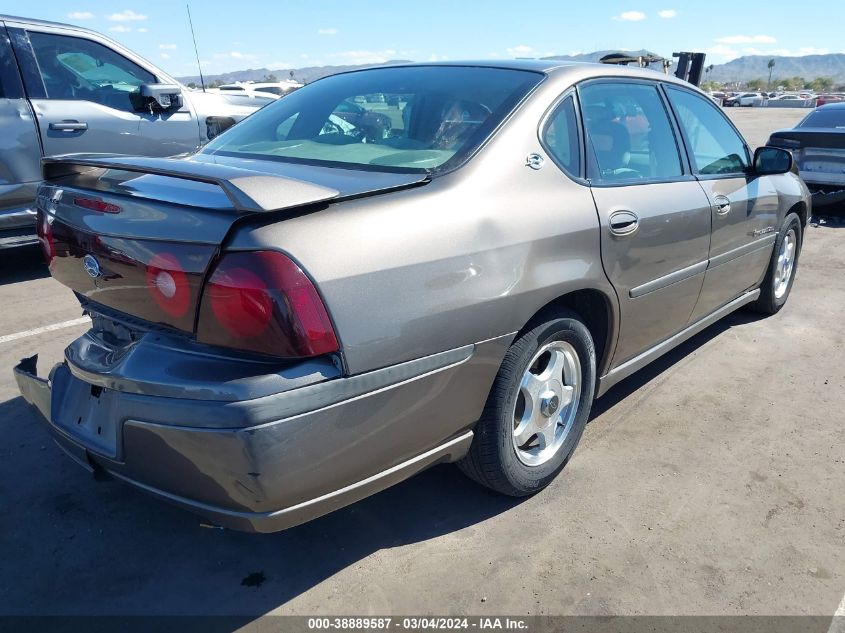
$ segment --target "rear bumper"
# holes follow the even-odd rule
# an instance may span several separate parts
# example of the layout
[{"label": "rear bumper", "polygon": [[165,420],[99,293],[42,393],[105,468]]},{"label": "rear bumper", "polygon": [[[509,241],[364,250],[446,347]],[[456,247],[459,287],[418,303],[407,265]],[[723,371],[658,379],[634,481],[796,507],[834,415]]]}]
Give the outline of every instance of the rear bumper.
[{"label": "rear bumper", "polygon": [[[436,463],[459,460],[467,451],[472,439],[471,428],[479,416],[511,335],[349,378],[338,378],[251,400],[233,402],[172,398],[103,388],[73,374],[68,362],[55,366],[47,379],[37,377],[36,357],[22,361],[14,371],[22,396],[39,411],[40,417],[60,447],[78,463],[94,473],[106,473],[223,526],[246,531],[271,532],[291,527],[373,494]],[[220,420],[244,420],[244,426],[220,428]]]},{"label": "rear bumper", "polygon": [[811,192],[812,198],[812,206],[815,211],[826,212],[839,208],[845,208],[845,178],[840,182],[815,182],[811,180],[805,182]]}]

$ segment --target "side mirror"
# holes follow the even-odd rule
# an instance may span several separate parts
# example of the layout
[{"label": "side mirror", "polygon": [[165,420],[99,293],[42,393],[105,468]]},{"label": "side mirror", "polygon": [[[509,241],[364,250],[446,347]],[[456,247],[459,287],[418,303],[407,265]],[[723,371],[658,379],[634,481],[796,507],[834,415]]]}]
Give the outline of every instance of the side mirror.
[{"label": "side mirror", "polygon": [[787,173],[792,170],[793,164],[793,159],[792,155],[789,151],[782,149],[768,146],[755,149],[754,157],[754,173],[757,175],[774,175]]},{"label": "side mirror", "polygon": [[174,84],[144,84],[140,86],[140,99],[141,103],[139,109],[161,112],[181,107],[182,103],[181,96],[181,86]]}]

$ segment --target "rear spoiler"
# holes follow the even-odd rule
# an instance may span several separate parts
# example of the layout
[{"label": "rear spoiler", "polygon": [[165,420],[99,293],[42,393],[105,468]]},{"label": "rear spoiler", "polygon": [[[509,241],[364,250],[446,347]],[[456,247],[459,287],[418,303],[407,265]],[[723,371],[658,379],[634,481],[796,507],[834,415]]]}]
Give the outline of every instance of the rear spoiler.
[{"label": "rear spoiler", "polygon": [[802,128],[777,131],[771,134],[768,145],[787,149],[810,148],[824,148],[841,149],[845,143],[845,130],[836,129]]},{"label": "rear spoiler", "polygon": [[217,185],[226,194],[235,210],[241,213],[265,212],[328,201],[340,196],[337,190],[300,180],[217,164],[188,161],[182,159],[139,157],[112,155],[68,155],[42,159],[42,171],[44,180],[49,181],[64,177],[82,174],[93,169],[111,169],[165,176]]}]

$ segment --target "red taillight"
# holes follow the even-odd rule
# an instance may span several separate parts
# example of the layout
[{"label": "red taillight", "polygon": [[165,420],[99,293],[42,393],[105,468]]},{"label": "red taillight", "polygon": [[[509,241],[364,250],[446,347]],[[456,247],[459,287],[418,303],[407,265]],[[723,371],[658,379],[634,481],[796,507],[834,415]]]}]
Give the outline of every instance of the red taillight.
[{"label": "red taillight", "polygon": [[159,253],[152,256],[146,268],[146,283],[148,291],[158,306],[168,315],[179,318],[186,314],[190,306],[190,290],[186,274],[179,261],[175,256],[168,253]]},{"label": "red taillight", "polygon": [[49,266],[55,256],[55,248],[52,228],[49,222],[49,215],[39,209],[37,219],[37,233],[45,259]]},{"label": "red taillight", "polygon": [[315,287],[301,269],[288,257],[276,251],[231,252],[222,257],[204,287],[197,329],[197,341],[282,357],[297,357],[314,356],[338,351],[339,346],[324,305]]},{"label": "red taillight", "polygon": [[112,203],[108,203],[102,200],[82,197],[74,197],[74,205],[90,210],[105,213],[116,214],[122,211],[121,207]]}]

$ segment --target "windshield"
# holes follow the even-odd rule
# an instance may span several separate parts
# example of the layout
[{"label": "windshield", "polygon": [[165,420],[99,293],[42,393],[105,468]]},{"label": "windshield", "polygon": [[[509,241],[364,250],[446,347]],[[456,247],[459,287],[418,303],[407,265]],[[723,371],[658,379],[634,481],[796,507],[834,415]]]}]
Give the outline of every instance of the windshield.
[{"label": "windshield", "polygon": [[456,166],[476,149],[525,95],[543,79],[542,73],[492,68],[435,66],[418,66],[374,69],[332,76],[304,87],[256,113],[207,145],[202,153],[389,171],[432,171]]},{"label": "windshield", "polygon": [[845,108],[832,108],[827,110],[823,109],[813,111],[804,119],[799,123],[797,127],[833,128],[845,129]]}]

